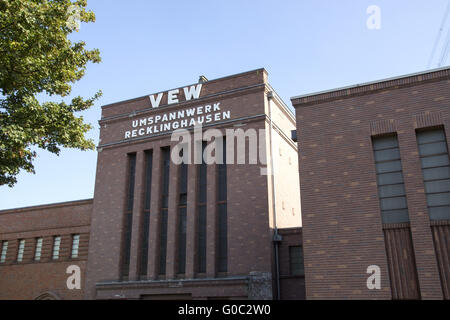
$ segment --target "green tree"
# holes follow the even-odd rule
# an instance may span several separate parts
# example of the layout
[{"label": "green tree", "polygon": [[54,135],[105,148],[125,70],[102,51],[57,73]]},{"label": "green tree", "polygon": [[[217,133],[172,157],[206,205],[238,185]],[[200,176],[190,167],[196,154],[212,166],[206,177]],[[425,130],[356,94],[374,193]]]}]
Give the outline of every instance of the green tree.
[{"label": "green tree", "polygon": [[[87,0],[72,1],[68,0],[0,0],[0,185],[8,184],[11,188],[17,181],[17,176],[21,169],[34,173],[33,161],[36,156],[35,149],[40,148],[59,155],[61,147],[85,150],[94,149],[94,142],[84,136],[91,129],[91,125],[84,123],[83,116],[76,116],[77,112],[88,109],[101,94],[101,90],[91,98],[74,97],[70,103],[63,102],[63,98],[71,93],[71,84],[81,79],[85,75],[86,66],[89,62],[100,63],[99,49],[87,50],[84,42],[71,42],[67,37],[74,31],[78,31],[78,23],[95,21],[94,13],[86,10]],[[39,102],[37,98],[39,94],[49,97],[60,97],[61,102]]]}]

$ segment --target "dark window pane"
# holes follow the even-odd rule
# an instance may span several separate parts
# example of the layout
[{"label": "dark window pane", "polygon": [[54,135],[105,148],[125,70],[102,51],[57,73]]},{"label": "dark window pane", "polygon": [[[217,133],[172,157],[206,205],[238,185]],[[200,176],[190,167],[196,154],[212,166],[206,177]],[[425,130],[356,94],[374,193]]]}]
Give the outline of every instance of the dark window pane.
[{"label": "dark window pane", "polygon": [[373,146],[374,150],[376,150],[392,148],[398,147],[398,144],[396,136],[388,136],[386,137],[382,137],[374,138],[373,141]]},{"label": "dark window pane", "polygon": [[428,206],[443,206],[450,205],[450,193],[438,193],[436,194],[428,194],[427,197]]},{"label": "dark window pane", "polygon": [[402,170],[401,163],[400,159],[395,161],[384,162],[378,163],[376,165],[376,172],[379,174],[391,172],[397,172]]},{"label": "dark window pane", "polygon": [[431,155],[447,153],[447,146],[445,141],[443,142],[439,142],[421,145],[419,145],[419,152],[420,156],[427,156]]},{"label": "dark window pane", "polygon": [[162,206],[167,208],[168,204],[169,186],[170,164],[170,148],[164,147],[166,148],[162,148],[163,169],[162,180],[162,188],[161,192],[162,198]]},{"label": "dark window pane", "polygon": [[151,209],[150,208],[151,198],[151,193],[152,173],[153,154],[150,150],[150,152],[146,152],[146,159],[145,188],[145,204],[144,208],[147,210]]},{"label": "dark window pane", "polygon": [[128,276],[129,270],[130,256],[131,244],[132,222],[132,214],[134,198],[135,175],[136,169],[136,153],[132,154],[128,154],[128,175],[127,198],[127,202],[125,215],[123,224],[122,237],[122,257],[121,276],[124,277]]},{"label": "dark window pane", "polygon": [[400,159],[400,153],[398,148],[394,148],[396,149],[389,149],[385,150],[375,151],[375,161],[382,161],[395,160]]},{"label": "dark window pane", "polygon": [[442,155],[426,157],[421,158],[422,168],[438,167],[450,165],[449,157],[447,154],[443,154],[445,155]]},{"label": "dark window pane", "polygon": [[433,193],[446,192],[450,192],[450,180],[446,179],[448,180],[440,180],[428,182],[425,182],[425,189],[426,193]]},{"label": "dark window pane", "polygon": [[424,177],[425,181],[434,180],[438,180],[449,179],[450,177],[450,167],[442,167],[440,168],[434,168],[424,169],[423,172]]},{"label": "dark window pane", "polygon": [[129,160],[129,165],[128,184],[129,182],[128,189],[127,206],[127,210],[130,211],[133,209],[134,190],[135,178],[136,158],[136,154],[131,154],[127,156]]},{"label": "dark window pane", "polygon": [[432,220],[450,220],[450,206],[445,206],[441,207],[435,207],[429,208],[429,213],[431,221]]},{"label": "dark window pane", "polygon": [[144,196],[145,200],[144,205],[144,210],[142,224],[143,222],[140,241],[140,275],[147,275],[148,253],[149,240],[150,216],[151,193],[152,175],[153,153],[152,151],[146,151],[145,154],[145,183]]},{"label": "dark window pane", "polygon": [[124,232],[125,232],[124,237],[122,264],[122,276],[128,276],[129,271],[130,255],[131,244],[131,240],[132,232],[131,234],[132,226],[132,213],[127,213],[126,215],[125,213]]},{"label": "dark window pane", "polygon": [[144,213],[143,222],[143,228],[141,242],[141,257],[140,274],[143,275],[147,275],[148,254],[149,238],[150,219],[150,215],[149,211]]},{"label": "dark window pane", "polygon": [[186,205],[187,203],[187,194],[180,194],[179,204],[182,205]]},{"label": "dark window pane", "polygon": [[303,250],[301,246],[290,246],[289,249],[290,275],[304,275],[304,267]]},{"label": "dark window pane", "polygon": [[403,209],[401,210],[386,210],[382,211],[382,221],[384,224],[399,223],[404,223],[409,221],[408,209]]},{"label": "dark window pane", "polygon": [[227,204],[218,204],[218,222],[219,226],[218,235],[218,266],[219,272],[227,272]]},{"label": "dark window pane", "polygon": [[403,184],[399,184],[397,185],[393,185],[381,186],[378,188],[379,194],[379,196],[383,198],[385,197],[389,197],[404,196],[405,194],[404,186]]},{"label": "dark window pane", "polygon": [[398,197],[396,198],[388,198],[380,199],[381,210],[386,210],[403,209],[407,208],[407,206],[406,197]]},{"label": "dark window pane", "polygon": [[186,207],[181,207],[180,209],[179,207],[178,228],[178,273],[182,274],[185,273],[186,255]]},{"label": "dark window pane", "polygon": [[382,186],[383,185],[392,184],[396,184],[403,183],[403,177],[402,172],[394,172],[396,173],[391,173],[381,174],[377,175],[377,177],[378,185]]},{"label": "dark window pane", "polygon": [[168,223],[167,209],[162,209],[160,215],[160,240],[159,261],[159,274],[163,276],[166,272],[166,262],[167,240],[167,221]]},{"label": "dark window pane", "polygon": [[207,234],[206,223],[207,219],[206,214],[206,205],[201,205],[203,206],[199,206],[198,219],[198,233],[197,237],[198,245],[198,261],[197,272],[203,273],[206,272],[206,244]]},{"label": "dark window pane", "polygon": [[420,144],[434,142],[441,141],[445,141],[445,135],[443,130],[441,129],[436,129],[438,130],[422,131],[417,134],[418,142]]}]

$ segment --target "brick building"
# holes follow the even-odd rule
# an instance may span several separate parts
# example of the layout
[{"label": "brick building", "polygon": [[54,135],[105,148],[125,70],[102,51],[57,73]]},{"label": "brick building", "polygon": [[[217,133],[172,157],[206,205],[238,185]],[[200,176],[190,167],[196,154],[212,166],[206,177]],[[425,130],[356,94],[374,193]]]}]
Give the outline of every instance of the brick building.
[{"label": "brick building", "polygon": [[[209,81],[204,76],[195,84],[102,107],[94,199],[85,201],[0,211],[0,242],[3,258],[0,262],[0,298],[123,299],[270,299],[274,298],[295,299],[304,297],[302,255],[300,193],[297,173],[298,167],[297,145],[291,138],[291,131],[295,129],[295,117],[267,82],[267,73],[264,68]],[[69,290],[66,285],[68,265],[79,265],[82,277],[82,290]],[[189,142],[183,141],[184,162],[178,163],[172,160],[180,141],[172,141],[173,131],[182,129]],[[207,158],[195,158],[203,153],[209,154],[220,163],[209,163]],[[221,140],[227,148],[219,148]]]},{"label": "brick building", "polygon": [[[292,103],[295,107],[299,153],[299,162],[307,299],[450,299],[450,165],[448,151],[450,136],[450,67],[426,72],[292,98]],[[369,290],[367,283],[369,266],[379,266],[382,287]]]},{"label": "brick building", "polygon": [[92,199],[0,211],[0,300],[7,299],[83,299],[84,290],[67,290],[66,280],[70,275],[65,272],[70,265],[77,265],[84,276],[86,267],[92,208]]}]

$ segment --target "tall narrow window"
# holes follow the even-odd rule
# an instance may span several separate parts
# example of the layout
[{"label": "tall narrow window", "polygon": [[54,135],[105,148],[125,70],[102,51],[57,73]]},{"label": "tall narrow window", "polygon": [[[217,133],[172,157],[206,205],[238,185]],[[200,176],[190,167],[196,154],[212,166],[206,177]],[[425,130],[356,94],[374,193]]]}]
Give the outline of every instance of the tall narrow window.
[{"label": "tall narrow window", "polygon": [[421,161],[428,206],[429,214],[431,220],[450,220],[450,163],[444,129],[440,128],[435,130],[417,131],[417,137],[420,157]]},{"label": "tall narrow window", "polygon": [[186,231],[187,215],[186,217],[187,209],[187,184],[188,166],[184,161],[180,164],[179,175],[179,186],[178,191],[179,191],[178,214],[178,274],[185,274],[186,256]]},{"label": "tall narrow window", "polygon": [[34,260],[36,261],[40,261],[41,257],[43,241],[43,238],[37,238],[36,241],[35,251]]},{"label": "tall narrow window", "polygon": [[373,144],[375,164],[377,178],[378,192],[387,255],[391,287],[392,299],[420,299],[420,292],[416,265],[409,221],[408,209],[403,177],[400,153],[397,135],[393,134],[374,138],[372,139]]},{"label": "tall narrow window", "polygon": [[[227,253],[228,248],[227,241],[227,176],[226,153],[226,140],[224,136],[223,140],[222,153],[222,163],[217,164],[217,203],[218,231],[218,245],[217,264],[219,272],[227,272],[227,262],[228,264]],[[216,150],[220,148],[219,145]]]},{"label": "tall narrow window", "polygon": [[162,160],[163,158],[162,173],[161,205],[160,214],[160,236],[159,243],[160,241],[159,256],[159,275],[165,275],[166,271],[166,264],[167,242],[168,211],[169,184],[170,164],[170,147],[166,147],[162,149]]},{"label": "tall narrow window", "polygon": [[79,248],[80,235],[76,234],[72,236],[72,241],[71,258],[73,259],[78,258]]},{"label": "tall narrow window", "polygon": [[378,137],[373,139],[374,156],[376,165],[378,192],[383,223],[387,224],[392,223],[401,223],[410,221],[409,220],[405,190],[397,136],[392,135],[388,136]]},{"label": "tall narrow window", "polygon": [[304,275],[304,267],[303,250],[302,246],[290,246],[289,249],[290,275]]},{"label": "tall narrow window", "polygon": [[442,288],[444,299],[450,300],[450,268],[448,267],[450,260],[449,254],[450,250],[450,225],[442,220],[450,221],[450,163],[446,136],[443,128],[430,129],[417,131],[417,138],[427,201],[435,252],[437,258]]},{"label": "tall narrow window", "polygon": [[55,236],[53,239],[53,245],[52,258],[53,260],[57,260],[59,259],[60,247],[61,241],[61,237],[59,236]]},{"label": "tall narrow window", "polygon": [[136,161],[136,154],[134,153],[128,155],[128,166],[127,191],[126,204],[124,217],[123,242],[122,271],[121,273],[122,277],[127,277],[129,273],[130,255],[131,246],[132,226],[132,214],[133,210],[134,190],[135,181]]},{"label": "tall narrow window", "polygon": [[143,276],[147,275],[148,254],[149,244],[150,213],[151,203],[151,191],[152,175],[153,153],[152,151],[147,151],[145,154],[145,172],[144,207],[143,222],[142,226],[141,239],[141,246],[140,275]]},{"label": "tall narrow window", "polygon": [[202,142],[202,163],[198,165],[197,178],[198,191],[197,198],[198,210],[197,214],[198,218],[197,229],[197,273],[206,273],[206,251],[207,229],[207,167],[206,162],[203,156],[206,146],[206,142]]},{"label": "tall narrow window", "polygon": [[5,263],[7,254],[8,245],[8,241],[2,241],[1,253],[0,258],[0,263]]},{"label": "tall narrow window", "polygon": [[23,257],[25,246],[25,240],[21,239],[23,240],[19,240],[19,244],[17,258],[17,262],[21,262],[23,261]]}]

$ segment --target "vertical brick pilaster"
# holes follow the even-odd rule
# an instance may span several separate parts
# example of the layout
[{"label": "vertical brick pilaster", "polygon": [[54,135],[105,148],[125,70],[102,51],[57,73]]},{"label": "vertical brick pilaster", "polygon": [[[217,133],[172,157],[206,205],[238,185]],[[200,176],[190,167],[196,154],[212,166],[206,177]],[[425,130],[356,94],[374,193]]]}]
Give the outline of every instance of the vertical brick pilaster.
[{"label": "vertical brick pilaster", "polygon": [[196,261],[196,242],[197,220],[197,183],[197,166],[194,164],[190,164],[188,167],[188,178],[187,221],[187,225],[190,226],[187,230],[186,239],[186,279],[194,278],[195,269]]},{"label": "vertical brick pilaster", "polygon": [[168,215],[167,238],[167,245],[166,268],[166,279],[173,279],[176,277],[177,267],[177,261],[176,257],[177,251],[178,222],[178,192],[179,172],[180,166],[175,164],[171,159],[170,165],[169,182],[169,200]]}]

